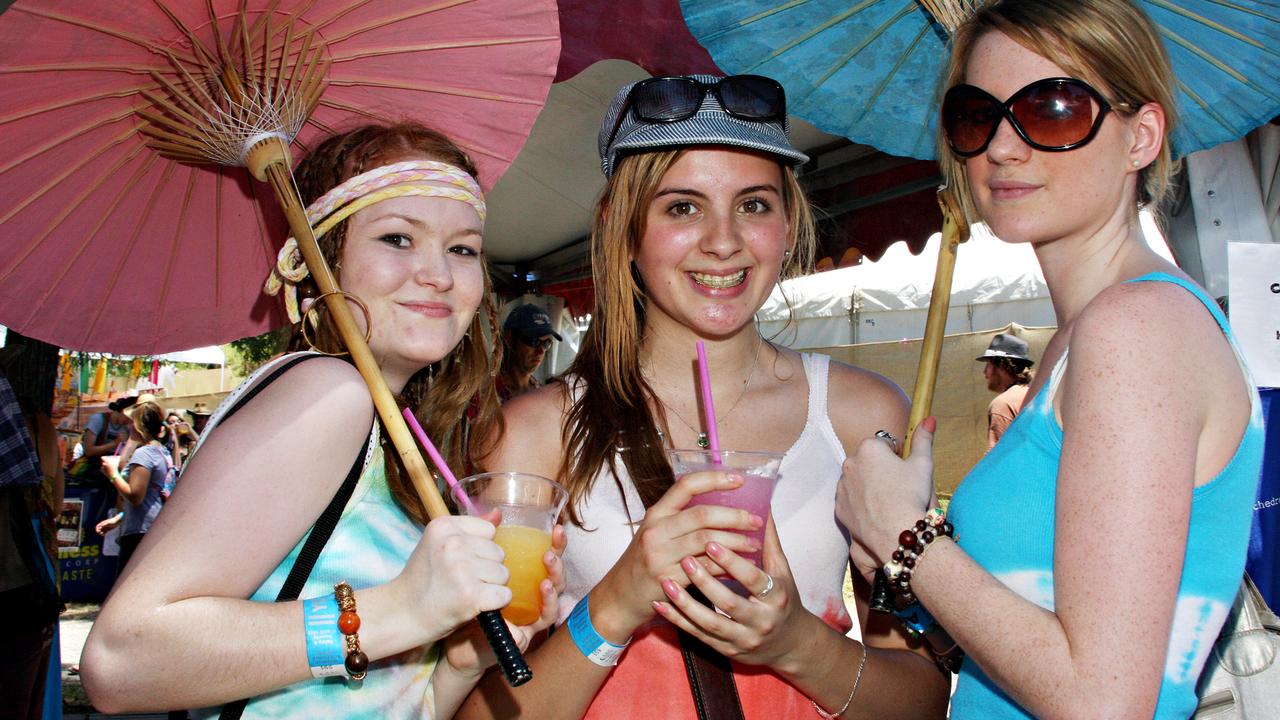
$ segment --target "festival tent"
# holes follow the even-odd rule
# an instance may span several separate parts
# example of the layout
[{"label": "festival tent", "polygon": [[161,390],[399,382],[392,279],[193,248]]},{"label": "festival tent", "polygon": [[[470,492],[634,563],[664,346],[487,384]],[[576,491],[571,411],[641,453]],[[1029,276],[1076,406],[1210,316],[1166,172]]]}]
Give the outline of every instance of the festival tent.
[{"label": "festival tent", "polygon": [[[931,294],[940,238],[936,232],[920,255],[912,255],[906,243],[895,243],[880,260],[781,282],[756,316],[763,336],[793,348],[815,348],[921,338]],[[981,225],[974,225],[971,239],[958,249],[946,334],[966,333],[1002,327],[1012,322],[1027,326],[1053,326],[1055,319],[1044,279],[1030,245],[1004,244]]]}]

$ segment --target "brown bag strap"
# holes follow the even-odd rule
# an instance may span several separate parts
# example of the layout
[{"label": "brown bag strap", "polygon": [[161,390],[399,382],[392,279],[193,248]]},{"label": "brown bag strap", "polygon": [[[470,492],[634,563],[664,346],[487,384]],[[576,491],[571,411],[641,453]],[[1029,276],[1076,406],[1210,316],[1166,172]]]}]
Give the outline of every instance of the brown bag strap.
[{"label": "brown bag strap", "polygon": [[[725,657],[695,637],[683,631],[678,631],[684,663],[699,720],[745,720],[730,661]],[[689,588],[690,594],[704,604],[711,605],[696,588]]]}]

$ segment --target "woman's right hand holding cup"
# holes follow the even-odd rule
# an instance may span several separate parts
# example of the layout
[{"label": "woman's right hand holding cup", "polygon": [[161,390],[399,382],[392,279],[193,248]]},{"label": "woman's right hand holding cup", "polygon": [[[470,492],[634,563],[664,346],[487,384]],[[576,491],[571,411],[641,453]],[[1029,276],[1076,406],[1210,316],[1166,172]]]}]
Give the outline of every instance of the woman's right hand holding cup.
[{"label": "woman's right hand holding cup", "polygon": [[696,557],[710,573],[717,575],[725,572],[704,553],[707,543],[714,542],[741,554],[760,550],[759,542],[743,533],[762,528],[767,520],[743,510],[713,505],[687,506],[696,495],[711,491],[736,489],[743,484],[742,475],[718,470],[685,474],[647,511],[630,544],[616,564],[592,593],[593,621],[599,608],[610,607],[623,640],[635,629],[655,616],[651,602],[667,600],[661,585],[662,579],[669,579],[686,588],[691,582],[679,563],[685,557]]},{"label": "woman's right hand holding cup", "polygon": [[400,575],[393,581],[401,598],[400,604],[406,611],[423,644],[436,641],[477,616],[480,612],[501,609],[510,602],[513,593],[505,585],[509,575],[503,563],[504,551],[493,541],[499,516],[495,510],[490,517],[447,516],[432,520],[426,526],[422,537]]}]

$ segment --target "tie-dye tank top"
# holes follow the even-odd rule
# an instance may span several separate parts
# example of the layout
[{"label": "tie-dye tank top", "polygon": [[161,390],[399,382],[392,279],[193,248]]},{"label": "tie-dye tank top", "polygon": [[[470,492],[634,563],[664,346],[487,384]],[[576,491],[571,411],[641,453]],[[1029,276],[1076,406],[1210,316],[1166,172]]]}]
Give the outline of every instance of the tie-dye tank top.
[{"label": "tie-dye tank top", "polygon": [[[335,583],[345,579],[356,590],[387,583],[400,573],[423,534],[423,527],[405,514],[392,496],[385,476],[384,457],[379,438],[379,426],[376,421],[365,448],[363,470],[349,501],[299,595],[302,600],[332,594]],[[265,718],[434,718],[434,694],[431,682],[439,650],[435,643],[371,662],[367,677],[361,682],[349,682],[344,676],[310,679],[252,698],[242,716],[246,720]],[[257,602],[274,602],[305,542],[305,535],[248,599]],[[250,378],[222,404],[228,407],[266,371],[276,366],[274,362]],[[220,707],[192,710],[192,718],[217,718]],[[222,406],[211,420],[220,420],[224,411]],[[300,640],[304,628],[297,627]]]},{"label": "tie-dye tank top", "polygon": [[[1055,606],[1053,558],[1056,482],[1064,435],[1055,417],[1053,398],[1068,361],[1065,350],[1044,388],[1017,417],[999,443],[970,472],[957,489],[947,513],[955,526],[958,545],[1010,589],[1052,612]],[[1245,368],[1251,399],[1251,419],[1231,460],[1214,479],[1194,489],[1185,554],[1155,719],[1189,718],[1197,704],[1194,685],[1231,606],[1243,573],[1254,500],[1259,480],[1264,438],[1260,399]],[[991,720],[1032,717],[1010,698],[970,659],[964,663],[952,703],[952,718]],[[1187,289],[1205,305],[1240,358],[1226,319],[1216,304],[1195,285],[1165,273],[1153,273],[1131,280],[1169,282]]]},{"label": "tie-dye tank top", "polygon": [[[771,509],[783,549],[794,576],[803,606],[843,634],[856,625],[845,606],[842,591],[850,544],[835,518],[835,497],[845,453],[827,414],[828,356],[805,353],[803,360],[809,391],[806,425],[783,459]],[[675,628],[658,618],[640,629],[586,712],[586,719],[647,718],[696,718],[696,714]],[[617,464],[626,500],[607,469],[600,473],[579,508],[586,529],[568,525],[569,542],[564,557],[566,588],[561,596],[560,622],[564,622],[574,605],[612,568],[632,540],[634,524],[643,518],[645,508],[619,457]],[[746,719],[817,717],[807,697],[768,669],[734,663],[734,675]]]}]

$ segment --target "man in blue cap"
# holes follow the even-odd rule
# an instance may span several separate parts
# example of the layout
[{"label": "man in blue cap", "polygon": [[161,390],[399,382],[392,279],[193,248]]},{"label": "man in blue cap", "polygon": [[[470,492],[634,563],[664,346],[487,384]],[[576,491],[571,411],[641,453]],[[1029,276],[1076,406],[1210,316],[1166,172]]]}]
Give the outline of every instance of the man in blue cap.
[{"label": "man in blue cap", "polygon": [[504,402],[514,396],[536,387],[542,384],[532,375],[541,363],[546,351],[550,347],[552,340],[561,341],[562,337],[554,330],[550,317],[539,305],[528,303],[514,308],[508,315],[503,326],[504,350],[502,364],[496,383],[496,387],[500,401]]},{"label": "man in blue cap", "polygon": [[1025,341],[1011,334],[1000,333],[994,336],[987,350],[975,360],[985,363],[984,374],[989,390],[998,394],[988,407],[988,451],[996,444],[1021,410],[1031,378],[1030,368],[1034,363],[1029,354],[1029,346]]}]

